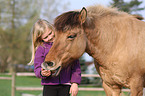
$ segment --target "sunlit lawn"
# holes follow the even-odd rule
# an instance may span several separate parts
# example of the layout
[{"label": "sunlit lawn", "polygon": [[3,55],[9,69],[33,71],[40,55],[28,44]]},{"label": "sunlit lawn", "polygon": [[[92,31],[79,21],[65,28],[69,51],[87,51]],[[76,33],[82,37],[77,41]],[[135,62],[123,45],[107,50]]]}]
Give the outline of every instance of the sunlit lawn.
[{"label": "sunlit lawn", "polygon": [[[30,77],[24,76],[17,76],[16,79],[16,86],[22,87],[20,86],[28,87],[26,86],[33,87],[41,87],[40,83],[40,79],[39,79],[35,77],[32,77],[28,76]],[[0,92],[1,92],[0,96],[11,96],[11,80],[0,80]],[[16,96],[21,96],[22,93],[26,93],[38,95],[41,94],[41,91],[16,91]],[[1,74],[0,76],[2,76]],[[8,77],[7,75],[6,77]]]},{"label": "sunlit lawn", "polygon": [[[42,87],[40,84],[41,80],[35,77],[21,76],[17,76],[16,79],[16,86],[22,87],[22,86],[26,87],[30,86],[28,87]],[[0,80],[0,92],[1,92],[0,96],[11,96],[11,80]],[[77,96],[106,96],[104,92],[90,91],[79,91]],[[16,91],[16,96],[21,96],[22,93],[32,94],[34,95],[38,95],[42,94],[42,91]],[[0,76],[2,76],[1,74]],[[7,75],[6,77],[8,77]]]}]

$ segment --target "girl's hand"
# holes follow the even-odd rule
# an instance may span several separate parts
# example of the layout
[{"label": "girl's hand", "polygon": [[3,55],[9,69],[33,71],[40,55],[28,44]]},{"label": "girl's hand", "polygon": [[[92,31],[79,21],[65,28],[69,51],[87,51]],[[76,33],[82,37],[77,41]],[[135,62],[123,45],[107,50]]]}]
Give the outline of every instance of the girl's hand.
[{"label": "girl's hand", "polygon": [[77,96],[78,90],[78,84],[76,83],[72,83],[70,90],[70,92],[68,92],[72,95],[70,96]]},{"label": "girl's hand", "polygon": [[50,70],[46,70],[42,68],[41,69],[41,75],[44,76],[50,76],[51,75],[51,71]]}]

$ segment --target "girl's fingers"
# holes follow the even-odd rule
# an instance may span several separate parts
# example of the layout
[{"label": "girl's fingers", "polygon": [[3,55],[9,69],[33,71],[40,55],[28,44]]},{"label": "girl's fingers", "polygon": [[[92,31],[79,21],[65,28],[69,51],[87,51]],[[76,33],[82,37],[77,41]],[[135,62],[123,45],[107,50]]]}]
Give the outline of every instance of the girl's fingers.
[{"label": "girl's fingers", "polygon": [[48,73],[46,73],[45,76],[50,76],[50,74]]},{"label": "girl's fingers", "polygon": [[50,76],[51,75],[51,71],[49,70],[42,70],[41,73],[43,76]]},{"label": "girl's fingers", "polygon": [[71,87],[69,93],[71,94]]},{"label": "girl's fingers", "polygon": [[51,74],[51,71],[49,69],[48,72],[49,73]]}]

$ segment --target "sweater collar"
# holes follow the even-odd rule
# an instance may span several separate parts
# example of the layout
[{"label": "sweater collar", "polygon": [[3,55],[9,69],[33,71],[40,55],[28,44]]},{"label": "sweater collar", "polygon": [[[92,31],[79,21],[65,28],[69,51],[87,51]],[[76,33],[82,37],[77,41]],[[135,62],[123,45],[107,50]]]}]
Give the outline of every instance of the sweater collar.
[{"label": "sweater collar", "polygon": [[45,42],[43,43],[45,47],[48,47],[48,45],[52,45],[54,43],[52,42]]}]

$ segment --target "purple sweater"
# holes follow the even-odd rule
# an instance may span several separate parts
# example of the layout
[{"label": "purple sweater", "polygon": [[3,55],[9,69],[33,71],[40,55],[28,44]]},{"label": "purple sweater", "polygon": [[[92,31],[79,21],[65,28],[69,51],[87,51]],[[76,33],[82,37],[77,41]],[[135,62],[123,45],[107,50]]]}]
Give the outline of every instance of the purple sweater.
[{"label": "purple sweater", "polygon": [[43,76],[39,73],[41,73],[41,63],[44,62],[45,57],[49,51],[52,45],[52,43],[44,43],[43,46],[39,46],[36,51],[34,61],[34,70],[36,77],[41,78],[41,85],[54,85],[63,84],[72,83],[76,83],[80,84],[81,80],[81,72],[79,60],[74,61],[71,67],[69,66],[66,68],[64,68],[61,70],[59,75],[55,77],[50,76],[48,77]]}]

